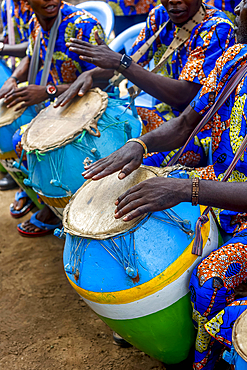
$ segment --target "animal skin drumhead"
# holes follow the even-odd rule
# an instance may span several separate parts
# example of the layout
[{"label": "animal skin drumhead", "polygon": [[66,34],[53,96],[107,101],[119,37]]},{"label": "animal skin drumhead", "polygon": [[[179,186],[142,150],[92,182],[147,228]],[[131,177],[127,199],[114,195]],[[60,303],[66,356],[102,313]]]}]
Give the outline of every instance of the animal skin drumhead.
[{"label": "animal skin drumhead", "polygon": [[100,136],[97,126],[97,122],[106,109],[108,102],[108,94],[102,91],[98,88],[90,90],[82,97],[76,97],[68,104],[63,107],[54,108],[52,105],[44,109],[34,118],[24,134],[22,140],[22,144],[25,150],[30,151],[37,150],[42,153],[58,148],[69,143],[85,130],[87,130],[91,135]]},{"label": "animal skin drumhead", "polygon": [[245,310],[238,318],[235,323],[233,327],[232,339],[233,345],[238,354],[247,362],[247,314],[247,310]]},{"label": "animal skin drumhead", "polygon": [[115,203],[118,197],[132,187],[143,181],[157,176],[154,169],[143,166],[138,169],[122,180],[118,180],[118,173],[115,173],[102,179],[96,181],[88,180],[83,185],[72,198],[70,202],[65,208],[63,221],[64,229],[71,234],[96,239],[104,239],[127,231],[137,225],[146,215],[143,215],[136,219],[126,222],[121,219],[115,219],[114,214],[116,207]]},{"label": "animal skin drumhead", "polygon": [[18,103],[16,106],[9,108],[7,108],[5,103],[4,102],[4,98],[2,99],[0,99],[0,127],[5,126],[11,124],[11,123],[22,115],[26,108],[21,109],[17,111],[16,110],[20,105],[21,107],[22,102]]}]

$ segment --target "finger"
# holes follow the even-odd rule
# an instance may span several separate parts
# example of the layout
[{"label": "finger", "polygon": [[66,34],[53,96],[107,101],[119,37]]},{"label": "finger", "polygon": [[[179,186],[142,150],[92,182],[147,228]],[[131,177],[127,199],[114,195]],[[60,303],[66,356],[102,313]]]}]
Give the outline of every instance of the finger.
[{"label": "finger", "polygon": [[53,108],[57,108],[58,106],[62,106],[62,107],[66,105],[69,102],[76,96],[76,92],[74,93],[75,92],[68,93],[68,89],[66,92],[66,93],[60,95],[55,102],[53,106],[55,107]]},{"label": "finger", "polygon": [[80,39],[74,38],[70,38],[70,43],[72,43],[80,45],[84,47],[85,45],[85,47],[89,47],[89,48],[93,45]]},{"label": "finger", "polygon": [[95,39],[98,45],[104,45],[105,44],[104,40],[102,40],[99,36],[98,31],[95,31]]},{"label": "finger", "polygon": [[24,108],[28,107],[29,104],[27,102],[23,102],[23,104],[19,105],[21,106],[16,107],[15,111],[18,111]]},{"label": "finger", "polygon": [[150,212],[147,209],[146,205],[144,205],[137,207],[138,208],[132,210],[128,212],[127,212],[121,216],[119,214],[115,214],[115,218],[119,219],[119,218],[123,217],[123,221],[130,221],[135,218],[138,217],[139,217],[144,214]]},{"label": "finger", "polygon": [[124,166],[121,170],[118,176],[119,179],[121,180],[130,174],[141,165],[135,161],[132,160],[132,161]]},{"label": "finger", "polygon": [[139,217],[144,214],[149,212],[147,212],[145,207],[140,207],[138,208],[124,217],[123,220],[123,221],[128,222],[126,221],[131,221],[133,219]]},{"label": "finger", "polygon": [[[10,108],[16,105],[21,102],[22,102],[26,101],[22,98],[24,97],[18,97],[16,98],[9,103],[7,104],[7,108]],[[19,110],[22,109],[22,105],[21,107],[17,107],[19,108],[15,110]]]},{"label": "finger", "polygon": [[92,86],[92,85],[91,81],[90,83],[84,83],[84,84],[80,89],[78,93],[78,95],[82,97]]},{"label": "finger", "polygon": [[73,46],[75,45],[69,47],[69,51],[73,52],[79,55],[87,55],[88,53],[87,49],[86,51],[85,48],[81,48],[77,46]]},{"label": "finger", "polygon": [[117,169],[115,163],[114,165],[114,160],[109,161],[109,160],[106,156],[106,158],[100,160],[96,162],[88,169],[82,174],[86,180],[87,179],[92,178],[93,180],[97,180],[102,178],[115,172],[119,170],[121,167],[119,168],[118,166]]},{"label": "finger", "polygon": [[138,198],[138,199],[142,199],[142,195],[140,194],[141,186],[142,185],[138,184],[129,189],[124,193],[118,197],[117,202],[118,200],[118,205],[117,210],[119,210],[126,205],[132,201],[133,201]]},{"label": "finger", "polygon": [[79,58],[80,59],[84,61],[85,62],[90,63],[96,66],[100,66],[100,63],[94,58],[83,55],[80,55]]},{"label": "finger", "polygon": [[6,98],[13,95],[17,90],[18,89],[13,89],[8,92],[2,95],[4,95],[4,98]]},{"label": "finger", "polygon": [[85,171],[83,173],[83,174],[87,172],[88,169],[94,168],[94,167],[103,162],[105,162],[108,157],[103,157],[105,158],[102,158],[95,162],[91,163],[88,165],[84,165],[84,168],[87,170]]},{"label": "finger", "polygon": [[17,90],[15,90],[11,93],[10,93],[5,97],[4,102],[6,104],[10,103],[12,100],[20,97],[23,97],[23,100],[25,95],[26,95],[25,92]]}]

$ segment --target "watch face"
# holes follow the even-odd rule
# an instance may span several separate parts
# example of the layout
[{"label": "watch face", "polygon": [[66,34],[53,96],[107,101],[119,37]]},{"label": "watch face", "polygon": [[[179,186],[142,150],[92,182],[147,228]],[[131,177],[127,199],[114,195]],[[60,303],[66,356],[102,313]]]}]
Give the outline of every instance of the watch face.
[{"label": "watch face", "polygon": [[56,95],[57,88],[56,87],[52,85],[48,85],[46,89],[48,94],[54,95],[55,93]]}]

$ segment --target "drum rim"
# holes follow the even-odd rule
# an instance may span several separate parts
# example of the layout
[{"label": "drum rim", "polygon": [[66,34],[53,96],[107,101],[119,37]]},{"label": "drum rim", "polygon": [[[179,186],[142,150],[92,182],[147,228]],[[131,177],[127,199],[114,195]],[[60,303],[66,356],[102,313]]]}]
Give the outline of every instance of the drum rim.
[{"label": "drum rim", "polygon": [[[148,215],[148,212],[138,217],[132,222],[130,226],[126,223],[126,229],[119,232],[114,232],[107,234],[100,234],[97,238],[97,236],[91,234],[81,233],[76,231],[71,228],[68,221],[68,217],[71,206],[73,202],[76,197],[82,190],[86,186],[93,180],[89,179],[74,193],[69,202],[66,206],[63,213],[63,223],[64,231],[69,234],[73,236],[77,236],[97,240],[105,240],[116,236],[121,234],[125,234],[129,231],[138,228],[139,223],[143,221]],[[161,168],[143,165],[142,165],[136,170],[143,169],[147,171],[152,172],[155,176],[153,177],[166,177],[175,170],[192,170],[192,168],[188,168],[179,164],[169,167]]]},{"label": "drum rim", "polygon": [[[87,238],[95,240],[104,240],[120,235],[125,234],[129,232],[134,229],[138,228],[139,224],[140,223],[146,218],[148,218],[149,213],[146,213],[138,217],[133,221],[132,222],[130,227],[126,222],[126,229],[123,230],[119,232],[120,231],[112,232],[108,234],[100,234],[98,237],[95,235],[83,233],[78,232],[72,229],[71,228],[68,221],[69,212],[74,200],[78,194],[82,191],[82,189],[89,185],[93,180],[89,179],[82,185],[72,197],[70,200],[69,204],[65,207],[63,214],[63,223],[64,231],[69,234],[73,236],[77,236],[85,238]],[[153,177],[158,177],[157,172],[155,167],[151,167],[142,165],[137,169],[143,169],[153,173],[155,176]],[[159,170],[158,167],[157,170]]]},{"label": "drum rim", "polygon": [[[243,318],[243,317],[247,316],[247,309],[238,317],[233,326],[232,335],[232,343],[235,349],[239,356],[247,362],[247,353],[244,353],[240,345],[239,346],[238,335],[239,334],[237,332],[239,324],[241,327],[241,322]],[[246,319],[246,324],[247,322],[247,317]]]},{"label": "drum rim", "polygon": [[[12,118],[4,119],[4,116],[0,117],[0,128],[10,125],[22,115],[27,108],[22,108],[18,110],[15,110],[23,104],[23,102],[21,102],[17,104],[18,105],[10,108],[8,108],[7,107],[6,112],[12,111],[13,115],[13,117]],[[0,100],[0,110],[3,105],[4,105],[3,102],[4,102],[4,98],[3,98],[1,99]]]},{"label": "drum rim", "polygon": [[[82,127],[70,132],[65,139],[65,137],[59,142],[54,140],[53,142],[48,145],[50,146],[45,148],[40,148],[36,145],[28,143],[28,134],[33,127],[36,121],[43,115],[46,110],[52,109],[51,105],[41,110],[37,116],[33,119],[25,131],[22,137],[22,144],[24,149],[28,152],[34,152],[38,151],[40,153],[47,153],[51,151],[57,150],[73,142],[76,138],[82,134],[84,130],[93,136],[97,136],[101,135],[97,133],[97,135],[93,134],[93,130],[91,128],[92,126],[98,132],[97,124],[98,121],[106,110],[108,103],[108,94],[100,89],[101,88],[96,87],[96,88],[91,89],[86,93],[94,93],[98,94],[101,101],[101,106],[98,110],[96,116],[91,118],[87,123],[87,127]],[[86,94],[81,98],[77,96],[73,98],[71,102],[67,104],[64,108],[64,110],[70,106],[75,100],[83,99]],[[89,131],[90,126],[91,132]],[[59,108],[52,108],[57,109]]]}]

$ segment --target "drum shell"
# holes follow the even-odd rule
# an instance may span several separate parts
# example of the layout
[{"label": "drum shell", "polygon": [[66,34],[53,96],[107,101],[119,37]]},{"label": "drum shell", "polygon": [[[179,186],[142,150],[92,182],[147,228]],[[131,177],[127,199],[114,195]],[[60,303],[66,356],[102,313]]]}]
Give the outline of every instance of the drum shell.
[{"label": "drum shell", "polygon": [[[46,203],[57,208],[59,202],[64,207],[69,201],[68,196],[73,194],[85,181],[81,174],[84,170],[84,161],[87,157],[93,162],[110,154],[125,144],[128,139],[127,135],[124,131],[110,125],[107,129],[102,130],[101,118],[98,122],[98,127],[101,132],[101,137],[95,137],[86,132],[81,141],[82,146],[90,146],[90,150],[95,152],[85,151],[76,145],[76,140],[64,146],[54,150],[48,151],[38,159],[35,153],[31,153],[27,154],[29,173],[29,180],[31,181],[33,189],[37,192]],[[133,116],[132,111],[128,109],[121,117],[121,121],[127,120],[131,127],[131,136],[136,137],[140,135],[141,129],[141,123],[140,119]],[[120,106],[113,108],[107,108],[106,112],[113,116],[120,115],[125,111],[125,107]],[[51,169],[50,160],[60,163],[58,159],[64,157],[61,165],[57,169],[57,174],[54,179],[54,170]],[[50,180],[59,180],[66,188],[53,185]]]},{"label": "drum shell", "polygon": [[0,158],[3,159],[9,158],[13,157],[13,153],[14,149],[13,147],[12,138],[16,130],[20,128],[21,126],[31,122],[31,121],[37,114],[34,106],[31,106],[26,109],[22,115],[11,123],[11,124],[3,126],[0,127]]},{"label": "drum shell", "polygon": [[[77,237],[67,234],[64,251],[64,263],[66,274],[71,284],[101,319],[133,345],[153,357],[168,364],[177,363],[185,359],[195,339],[195,333],[191,318],[192,312],[188,287],[191,272],[201,259],[218,245],[218,231],[215,223],[211,216],[210,222],[203,226],[204,253],[201,258],[191,254],[192,237],[188,236],[181,231],[150,218],[138,227],[135,231],[135,250],[138,255],[139,281],[131,279],[126,273],[124,269],[104,248],[101,241],[85,239],[84,242],[87,247],[85,253],[80,256],[73,252],[75,242]],[[200,208],[183,203],[173,208],[182,218],[190,218],[194,230],[196,220],[200,214]],[[79,272],[70,270],[74,257],[80,258]],[[128,233],[118,236],[127,238]],[[157,211],[153,216],[160,215]]]},{"label": "drum shell", "polygon": [[12,74],[11,70],[10,69],[3,60],[0,60],[0,87],[2,87],[5,82]]}]

